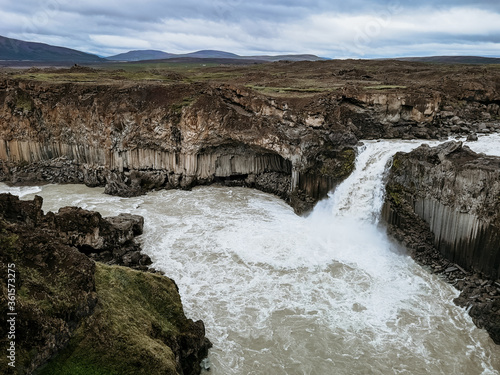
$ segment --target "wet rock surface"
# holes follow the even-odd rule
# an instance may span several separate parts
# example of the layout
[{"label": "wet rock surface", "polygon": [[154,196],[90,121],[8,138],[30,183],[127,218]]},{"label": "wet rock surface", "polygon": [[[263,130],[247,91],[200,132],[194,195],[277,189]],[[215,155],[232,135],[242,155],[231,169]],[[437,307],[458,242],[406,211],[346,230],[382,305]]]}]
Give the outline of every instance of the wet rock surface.
[{"label": "wet rock surface", "polygon": [[498,279],[498,267],[500,260],[500,228],[499,223],[500,203],[498,199],[500,191],[500,158],[477,154],[457,142],[450,142],[434,148],[422,146],[410,153],[396,153],[386,187],[386,200],[382,215],[389,226],[389,232],[404,246],[409,249],[412,256],[420,263],[456,287],[462,293],[455,301],[458,305],[466,308],[478,327],[485,328],[496,343],[500,345],[500,283]]},{"label": "wet rock surface", "polygon": [[[72,353],[81,350],[86,355],[104,342],[112,342],[121,340],[113,330],[117,323],[112,322],[114,316],[134,315],[143,305],[154,304],[150,311],[170,310],[169,314],[161,313],[154,320],[154,324],[163,327],[169,318],[168,325],[176,329],[157,328],[156,334],[145,332],[141,340],[157,339],[164,343],[167,352],[172,353],[172,358],[156,364],[150,373],[163,373],[171,368],[174,373],[195,374],[200,372],[200,362],[206,356],[211,343],[206,339],[203,321],[194,322],[184,316],[177,287],[173,281],[148,268],[151,261],[134,240],[143,231],[143,217],[127,214],[103,219],[100,214],[74,207],[64,207],[57,212],[44,214],[42,210],[42,198],[38,197],[31,201],[22,201],[10,194],[0,194],[0,267],[6,273],[8,264],[15,264],[16,276],[16,309],[18,320],[16,335],[16,372],[7,370],[6,374],[30,374],[58,354],[48,365],[51,370],[47,373],[57,373],[57,366],[63,362],[67,366],[91,366],[91,362],[83,365]],[[117,369],[126,362],[123,353],[113,353],[112,346],[103,350],[112,354],[102,366]],[[149,369],[148,354],[131,353],[129,349],[127,355],[144,364]],[[172,300],[172,305],[166,307],[151,300],[152,293],[161,293],[168,306],[168,301]],[[7,347],[5,325],[0,330],[2,343]],[[94,262],[91,258],[113,265],[123,265],[128,267],[123,269]],[[129,287],[117,291],[115,278]],[[0,363],[3,369],[9,369],[3,356]],[[126,270],[131,268],[151,271],[146,273]],[[2,313],[6,316],[8,307],[2,303]],[[2,295],[7,296],[6,285],[2,285]],[[148,323],[149,315],[145,314],[143,325]],[[95,332],[100,332],[106,339],[95,336]]]}]

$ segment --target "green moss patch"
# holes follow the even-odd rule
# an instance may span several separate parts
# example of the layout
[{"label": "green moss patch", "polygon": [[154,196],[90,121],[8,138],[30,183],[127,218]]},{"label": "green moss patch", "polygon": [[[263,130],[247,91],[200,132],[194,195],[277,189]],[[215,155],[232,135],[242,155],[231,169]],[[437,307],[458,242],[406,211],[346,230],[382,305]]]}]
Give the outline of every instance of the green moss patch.
[{"label": "green moss patch", "polygon": [[168,345],[175,345],[178,334],[187,328],[188,321],[184,316],[180,299],[175,284],[168,278],[120,267],[97,264],[95,276],[98,301],[95,313],[78,328],[68,347],[60,353],[38,373],[42,375],[58,375],[93,374],[97,375],[132,374],[174,374],[178,373],[175,355]]},{"label": "green moss patch", "polygon": [[396,206],[400,206],[403,203],[404,199],[403,195],[404,193],[404,187],[398,184],[388,184],[386,187],[386,193],[391,203],[392,203]]},{"label": "green moss patch", "polygon": [[25,112],[29,112],[33,109],[32,105],[32,102],[28,95],[22,92],[18,94],[16,101],[16,109]]},{"label": "green moss patch", "polygon": [[339,180],[343,179],[350,175],[354,169],[355,165],[355,154],[354,150],[350,149],[346,149],[334,155],[330,158],[326,158],[322,161],[322,165],[319,169],[319,174],[321,175],[330,177]]}]

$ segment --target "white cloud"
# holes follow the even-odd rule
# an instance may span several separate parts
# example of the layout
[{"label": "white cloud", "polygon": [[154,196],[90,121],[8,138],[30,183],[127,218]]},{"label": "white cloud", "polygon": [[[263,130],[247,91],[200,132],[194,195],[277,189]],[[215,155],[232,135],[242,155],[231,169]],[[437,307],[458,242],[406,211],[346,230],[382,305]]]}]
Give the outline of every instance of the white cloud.
[{"label": "white cloud", "polygon": [[[0,0],[0,35],[61,45],[103,55],[109,55],[134,49],[157,49],[175,53],[182,53],[202,49],[219,49],[246,55],[254,54],[313,53],[323,56],[338,57],[400,56],[406,54],[443,54],[445,50],[451,53],[500,55],[496,41],[500,40],[500,4],[489,1],[443,0],[448,4],[464,4],[464,6],[438,6],[426,0],[422,0],[421,5],[407,4],[392,7],[381,1],[355,0],[355,6],[349,7],[333,1],[305,1],[257,0],[250,2],[239,0],[219,0],[208,2],[197,2],[186,0],[182,2],[149,0],[142,2],[122,0],[75,2],[67,0],[51,0],[36,3],[32,0],[16,3]],[[33,10],[30,14],[27,10],[31,3]]]},{"label": "white cloud", "polygon": [[122,47],[123,48],[130,48],[131,45],[135,49],[147,49],[151,48],[151,44],[149,41],[131,37],[112,35],[96,35],[92,34],[88,37],[98,45],[107,47],[116,48]]}]

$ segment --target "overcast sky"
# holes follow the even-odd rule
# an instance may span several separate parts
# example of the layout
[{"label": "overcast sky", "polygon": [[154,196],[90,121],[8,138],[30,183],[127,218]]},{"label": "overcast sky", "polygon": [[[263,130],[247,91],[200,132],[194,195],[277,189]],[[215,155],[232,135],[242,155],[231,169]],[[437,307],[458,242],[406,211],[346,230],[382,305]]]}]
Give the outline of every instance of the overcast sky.
[{"label": "overcast sky", "polygon": [[183,53],[206,49],[218,49],[243,55],[309,53],[332,58],[358,58],[443,55],[467,55],[500,56],[500,0],[443,0],[439,1],[329,0],[217,0],[211,1],[191,0],[0,0],[0,35],[18,39],[48,43],[106,56],[137,49],[155,49],[173,53]]}]

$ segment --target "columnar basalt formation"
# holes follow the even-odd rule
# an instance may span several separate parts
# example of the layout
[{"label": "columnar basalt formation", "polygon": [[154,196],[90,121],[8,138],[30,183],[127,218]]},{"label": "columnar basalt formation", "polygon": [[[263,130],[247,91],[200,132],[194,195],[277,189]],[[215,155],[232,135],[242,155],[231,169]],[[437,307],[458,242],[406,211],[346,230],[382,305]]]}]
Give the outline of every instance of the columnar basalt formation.
[{"label": "columnar basalt formation", "polygon": [[423,145],[409,153],[397,153],[394,157],[386,188],[386,200],[382,215],[389,224],[390,232],[408,248],[417,260],[432,267],[433,271],[444,274],[462,293],[456,302],[463,306],[470,307],[470,313],[478,326],[487,328],[495,342],[500,343],[500,293],[498,281],[500,274],[500,158],[475,153],[459,142],[449,142],[433,148]]},{"label": "columnar basalt formation", "polygon": [[476,154],[459,142],[450,142],[434,148],[424,145],[408,154],[399,153],[395,155],[387,187],[388,195],[395,202],[406,199],[416,214],[427,223],[434,236],[434,244],[445,257],[465,268],[475,270],[497,280],[500,273],[500,158]]},{"label": "columnar basalt formation", "polygon": [[[330,132],[315,123],[310,125],[286,105],[257,95],[248,90],[229,86],[189,85],[157,86],[153,85],[117,86],[64,85],[28,82],[4,81],[0,86],[0,99],[4,102],[0,114],[0,158],[2,165],[1,179],[15,183],[40,181],[61,182],[83,182],[90,186],[105,185],[107,193],[131,196],[156,188],[189,188],[195,185],[222,182],[256,187],[276,194],[290,201],[292,196],[303,195],[309,201],[318,200],[318,194],[324,194],[349,173],[352,160],[335,162],[338,153],[345,159],[344,147],[352,147],[355,139],[347,129],[340,129],[336,139],[331,139]],[[331,175],[325,177],[311,166],[328,165],[322,169]]]},{"label": "columnar basalt formation", "polygon": [[[307,211],[350,173],[354,165],[354,146],[359,138],[438,138],[453,134],[486,133],[500,129],[500,96],[498,88],[499,77],[495,70],[436,68],[421,64],[397,62],[333,62],[272,63],[257,74],[250,68],[219,68],[236,78],[207,80],[175,74],[164,83],[126,80],[97,83],[105,71],[86,72],[89,82],[58,82],[58,73],[49,70],[50,79],[43,81],[26,78],[0,78],[0,180],[20,184],[44,181],[58,183],[70,182],[105,187],[107,193],[128,196],[141,194],[151,189],[184,188],[215,182],[253,187],[276,194],[292,204],[298,213]],[[289,95],[267,95],[251,84],[254,80],[268,82],[268,86],[292,84],[320,86],[318,93],[303,96],[293,92]],[[77,74],[69,69],[59,74],[71,76]],[[332,87],[324,87],[324,80],[331,81]],[[298,88],[298,93],[307,92],[310,88]],[[220,72],[206,71],[215,78]]]}]

